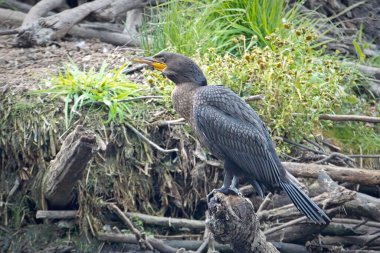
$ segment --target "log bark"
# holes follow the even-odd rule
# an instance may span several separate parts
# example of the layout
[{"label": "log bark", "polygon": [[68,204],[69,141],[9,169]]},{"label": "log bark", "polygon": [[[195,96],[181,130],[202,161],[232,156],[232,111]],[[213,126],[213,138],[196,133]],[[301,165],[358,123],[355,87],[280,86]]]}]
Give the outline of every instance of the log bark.
[{"label": "log bark", "polygon": [[343,182],[349,182],[366,185],[380,185],[380,170],[369,170],[357,168],[352,168],[340,167],[328,165],[308,164],[289,162],[284,162],[282,163],[291,174],[297,177],[312,178],[318,178],[320,171],[325,171],[334,181]]},{"label": "log bark", "polygon": [[282,253],[308,253],[310,252],[306,247],[302,245],[294,244],[279,242],[273,242],[273,245]]},{"label": "log bark", "polygon": [[17,11],[14,11],[7,9],[0,8],[0,22],[5,25],[17,26],[21,25],[26,15],[25,13]]},{"label": "log bark", "polygon": [[[135,236],[131,234],[129,235],[125,234],[107,233],[97,233],[97,238],[99,241],[114,242],[126,243],[137,244],[139,243]],[[152,246],[160,252],[163,253],[176,253],[178,249],[167,245],[161,240],[159,240],[154,238],[148,237],[147,240]]]},{"label": "log bark", "polygon": [[139,230],[135,228],[135,227],[128,217],[115,205],[113,204],[109,204],[108,207],[110,209],[115,213],[118,215],[118,216],[129,229],[135,236],[140,245],[145,245],[143,246],[150,250],[154,250],[154,249],[147,239],[146,241],[146,237],[145,233],[140,232]]},{"label": "log bark", "polygon": [[[140,42],[136,38],[128,35],[114,32],[100,31],[94,29],[84,28],[79,25],[75,25],[68,33],[70,35],[82,38],[87,38],[85,39],[92,38],[99,39],[100,41],[116,45],[126,46],[125,45],[133,46],[137,46]],[[24,13],[0,8],[0,22],[14,26],[19,26],[22,22],[25,17]],[[17,29],[17,33],[21,33],[20,29]]]},{"label": "log bark", "polygon": [[[352,200],[345,202],[343,206],[347,214],[354,216],[363,217],[367,218],[371,220],[380,221],[380,200],[377,198],[358,192],[347,189],[344,190],[348,191],[355,195]],[[326,191],[333,191],[339,188],[343,187],[337,184],[338,183],[332,182],[326,183],[326,179],[320,176],[316,182],[312,184],[309,188],[312,195],[319,194]]]},{"label": "log bark", "polygon": [[[325,209],[332,209],[336,207],[340,206],[347,202],[352,200],[355,198],[356,192],[346,189],[340,186],[328,192],[325,192],[311,199],[318,205],[321,206]],[[261,221],[286,221],[293,220],[297,218],[303,216],[296,208],[292,203],[288,205],[283,206],[273,209],[269,210],[265,210],[257,214]]]},{"label": "log bark", "polygon": [[27,13],[32,7],[31,5],[14,0],[5,0],[0,3],[0,7],[4,7],[8,9],[16,10],[21,11]]},{"label": "log bark", "polygon": [[[54,40],[59,39],[66,35],[69,30],[77,23],[94,11],[108,6],[113,1],[109,0],[88,2],[73,9],[69,9],[61,12],[55,15],[44,18],[41,18],[42,11],[34,11],[41,2],[49,2],[49,0],[43,0],[31,9],[25,18],[21,27],[21,32],[16,40],[16,44],[22,47],[26,47],[34,45],[45,45]],[[62,4],[63,0],[54,0],[51,5],[54,6]],[[46,12],[47,8],[44,9]]]},{"label": "log bark", "polygon": [[106,8],[100,9],[94,12],[93,16],[99,20],[110,21],[114,21],[119,14],[124,13],[125,13],[131,10],[145,7],[148,3],[150,1],[146,0],[119,0],[115,1],[111,1],[113,2]]},{"label": "log bark", "polygon": [[38,19],[50,11],[61,6],[65,3],[65,0],[42,0],[32,7],[24,19],[21,28],[22,30],[30,28]]},{"label": "log bark", "polygon": [[57,210],[52,211],[38,210],[36,214],[36,219],[73,219],[77,217],[78,213],[78,211],[74,210],[69,210],[55,211]]},{"label": "log bark", "polygon": [[77,180],[80,180],[89,160],[92,158],[93,152],[96,146],[96,138],[94,134],[86,130],[81,126],[77,126],[74,131],[67,136],[61,147],[61,148],[56,157],[51,163],[44,177],[43,186],[43,194],[50,207],[55,208],[64,208],[70,204],[72,200],[72,192],[74,187],[77,183]]},{"label": "log bark", "polygon": [[[272,241],[295,242],[305,242],[308,240],[313,238],[323,230],[325,226],[321,226],[314,224],[306,219],[306,217],[300,217],[301,215],[297,209],[291,204],[274,209],[258,213],[261,222],[269,220],[274,221],[289,221],[273,228],[268,229],[264,232],[268,239]],[[313,198],[316,204],[323,207],[328,215],[332,217],[336,211],[338,211],[343,204],[354,199],[356,192],[351,191],[341,186],[335,185],[323,189],[327,191]],[[335,184],[325,172],[322,172],[317,181],[321,181],[321,184],[330,185]]]},{"label": "log bark", "polygon": [[143,8],[136,8],[138,9],[134,9],[127,12],[126,19],[125,27],[123,33],[131,35],[138,35],[140,26],[142,25],[143,21]]},{"label": "log bark", "polygon": [[209,212],[210,215],[208,220],[206,221],[206,225],[213,235],[217,242],[225,244],[229,243],[234,251],[235,252],[247,253],[254,252],[258,253],[262,252],[269,253],[279,252],[272,244],[268,242],[259,227],[260,225],[252,204],[249,200],[239,196],[227,196],[221,193],[215,193],[208,204]]},{"label": "log bark", "polygon": [[320,242],[324,245],[335,245],[350,246],[354,245],[355,246],[380,246],[380,238],[379,234],[375,234],[373,235],[352,236],[323,236],[319,238]]},{"label": "log bark", "polygon": [[145,223],[145,224],[159,226],[172,227],[176,228],[187,227],[185,228],[204,230],[205,228],[205,223],[204,221],[194,220],[184,219],[178,218],[162,217],[153,216],[144,214],[138,213],[127,212],[126,215],[130,218],[135,217],[139,219]]},{"label": "log bark", "polygon": [[[380,170],[372,170],[357,168],[350,168],[337,166],[327,165],[323,165],[308,163],[282,162],[282,164],[292,175],[297,177],[312,178],[317,178],[321,171],[326,171],[329,176],[335,181],[342,182],[347,182],[365,185],[370,185],[376,186],[380,184]],[[223,164],[217,160],[206,160],[204,157],[196,156],[207,164],[219,168],[223,168]]]}]

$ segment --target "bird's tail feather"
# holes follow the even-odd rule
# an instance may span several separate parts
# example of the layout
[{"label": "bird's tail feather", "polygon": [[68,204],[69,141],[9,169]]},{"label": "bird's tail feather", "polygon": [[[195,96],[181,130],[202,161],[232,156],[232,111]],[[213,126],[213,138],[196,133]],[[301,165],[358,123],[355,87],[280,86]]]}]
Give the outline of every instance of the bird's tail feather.
[{"label": "bird's tail feather", "polygon": [[301,190],[291,182],[280,182],[281,187],[287,194],[299,211],[305,215],[311,220],[318,224],[322,225],[327,224],[331,221],[329,217],[326,215],[324,211],[315,204],[313,200],[312,200]]}]

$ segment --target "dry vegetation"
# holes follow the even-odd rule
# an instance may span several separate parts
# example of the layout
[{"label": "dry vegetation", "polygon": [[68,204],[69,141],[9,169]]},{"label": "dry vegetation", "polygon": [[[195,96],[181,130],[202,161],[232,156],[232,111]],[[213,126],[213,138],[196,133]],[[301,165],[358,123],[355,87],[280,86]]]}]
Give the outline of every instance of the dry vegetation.
[{"label": "dry vegetation", "polygon": [[[141,43],[122,31],[120,16],[134,6],[139,8],[123,17],[140,14],[147,1],[129,1],[129,8],[118,9],[116,2],[94,1],[85,4],[105,10],[93,13],[91,19],[116,19],[117,23],[86,23],[80,28],[77,24],[91,9],[67,8],[58,14],[78,15],[78,19],[68,27],[49,26],[58,16],[50,16],[37,24],[38,17],[25,18],[25,14],[16,14],[0,8],[0,16],[5,28],[9,21],[16,36],[16,45],[35,45],[31,48],[14,48],[13,36],[0,36],[1,69],[0,124],[0,252],[63,252],[68,249],[77,252],[107,252],[113,250],[123,251],[154,248],[161,252],[176,252],[176,248],[199,250],[215,243],[205,230],[207,192],[221,184],[222,172],[220,163],[198,144],[189,127],[180,120],[172,108],[170,100],[171,84],[156,72],[129,65],[129,57],[144,54],[140,49],[114,46],[92,40],[78,41],[76,36],[90,37],[98,33],[91,30],[95,26],[108,32],[97,38],[116,44]],[[233,32],[219,29],[205,45],[193,41],[217,28],[218,24],[202,27],[206,20],[195,14],[202,9],[194,0],[179,4],[147,8],[153,17],[143,28],[141,44],[145,51],[174,50],[189,54],[199,63],[212,84],[223,83],[248,100],[263,118],[275,139],[279,153],[286,161],[311,162],[310,168],[297,170],[298,166],[285,163],[296,176],[307,178],[303,182],[319,205],[323,206],[334,220],[326,229],[308,222],[279,194],[263,200],[256,197],[250,186],[242,189],[253,203],[261,226],[258,231],[256,216],[250,216],[253,210],[243,212],[244,218],[255,221],[250,228],[243,228],[241,233],[255,229],[255,235],[276,242],[281,252],[351,252],[360,248],[364,252],[377,252],[379,246],[380,208],[378,189],[379,172],[367,169],[379,169],[379,128],[377,122],[379,115],[377,87],[379,81],[377,60],[379,49],[368,41],[378,28],[364,27],[364,35],[358,36],[360,25],[345,15],[361,15],[373,5],[350,5],[325,3],[319,14],[329,18],[328,22],[304,22],[295,22],[295,8],[287,14],[287,22],[278,21],[278,26],[267,30],[245,29],[240,27],[245,17],[239,16],[228,25],[231,20],[219,20],[219,26],[234,28]],[[62,206],[54,202],[54,194],[63,194],[59,189],[47,196],[46,185],[58,164],[65,164],[64,157],[81,145],[87,148],[88,164],[74,164],[72,180],[61,187],[70,187],[67,202]],[[319,40],[325,36],[307,26],[330,30],[328,36],[344,35],[351,40],[347,45],[331,40],[322,48]],[[336,123],[324,119],[338,119],[330,114],[361,115],[360,122]],[[198,33],[184,29],[179,39],[172,24],[183,28],[193,24]],[[331,166],[319,167],[313,163],[354,167],[358,174]],[[225,6],[211,6],[203,10],[212,17],[213,11],[226,10]],[[359,68],[341,61],[351,61],[355,53],[362,62]],[[185,16],[166,15],[184,8],[182,4],[189,6]],[[88,135],[83,139],[81,133],[72,138],[74,131],[80,124]],[[59,213],[36,213],[57,208],[75,211]],[[217,251],[228,252],[229,248],[216,244]],[[311,8],[319,1],[307,1],[306,7]],[[323,167],[338,185],[324,173],[319,173]],[[2,7],[18,1],[3,1]],[[44,225],[41,219],[50,219],[49,225]],[[73,161],[82,159],[73,152]],[[329,26],[337,18],[339,26]],[[218,40],[224,33],[232,36]],[[221,197],[221,203],[232,203]],[[369,78],[364,75],[374,70]],[[67,31],[73,37],[64,37]],[[158,43],[147,44],[153,39]],[[111,36],[117,30],[119,36]],[[155,19],[163,23],[154,24]],[[351,43],[354,36],[357,43]]]}]

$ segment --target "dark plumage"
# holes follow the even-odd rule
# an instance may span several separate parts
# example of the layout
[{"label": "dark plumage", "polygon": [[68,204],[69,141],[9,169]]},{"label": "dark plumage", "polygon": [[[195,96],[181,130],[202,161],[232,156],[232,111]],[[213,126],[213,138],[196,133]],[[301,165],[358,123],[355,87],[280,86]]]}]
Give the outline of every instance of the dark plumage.
[{"label": "dark plumage", "polygon": [[296,179],[288,173],[281,163],[275,151],[273,143],[269,134],[260,118],[248,104],[228,88],[221,86],[207,86],[207,82],[200,68],[190,59],[182,55],[163,52],[151,58],[142,58],[135,60],[146,63],[161,71],[168,78],[176,84],[172,94],[172,99],[175,110],[191,124],[202,145],[206,146],[215,156],[224,161],[225,174],[223,186],[216,190],[227,194],[231,193],[240,194],[237,188],[238,177],[242,176],[250,180],[258,193],[262,196],[265,187],[272,192],[284,190],[298,209],[310,219],[319,224],[328,224],[330,219],[303,191],[298,188]]}]

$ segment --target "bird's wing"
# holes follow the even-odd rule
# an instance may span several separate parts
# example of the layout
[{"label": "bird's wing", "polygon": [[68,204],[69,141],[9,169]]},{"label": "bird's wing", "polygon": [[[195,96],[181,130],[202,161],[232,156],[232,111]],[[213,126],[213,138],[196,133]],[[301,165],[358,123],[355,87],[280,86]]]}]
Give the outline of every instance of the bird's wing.
[{"label": "bird's wing", "polygon": [[[251,108],[235,94],[231,91],[227,91],[227,93],[223,93],[218,100],[214,98],[219,96],[217,92],[213,92],[213,99],[219,103],[210,100],[205,103],[203,98],[199,98],[202,102],[194,104],[193,111],[193,117],[196,129],[211,150],[218,150],[224,157],[233,161],[243,171],[245,175],[253,178],[267,185],[274,187],[278,186],[285,171],[277,163],[278,158],[274,152],[273,146],[261,121]],[[212,97],[208,95],[204,98],[209,99]]]}]

